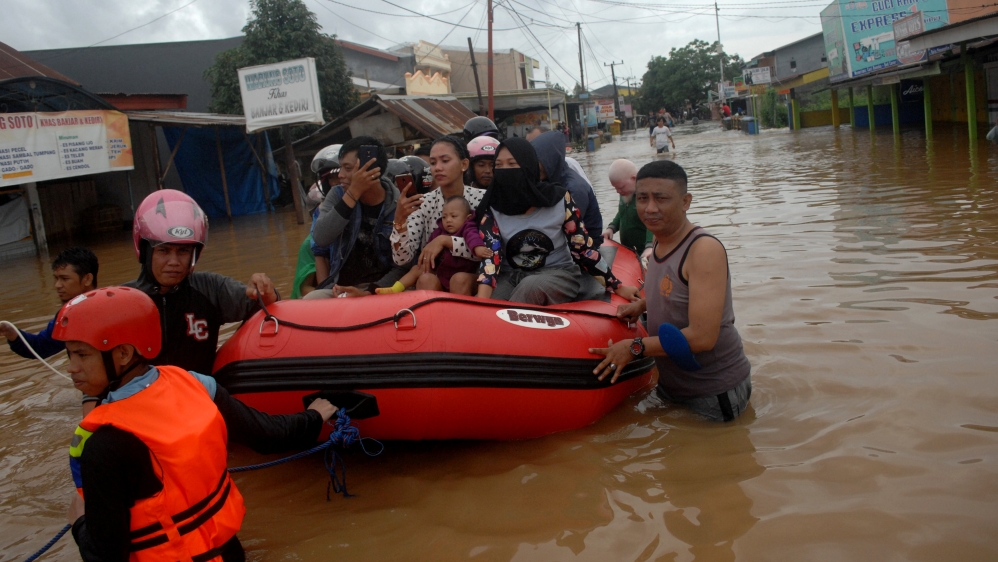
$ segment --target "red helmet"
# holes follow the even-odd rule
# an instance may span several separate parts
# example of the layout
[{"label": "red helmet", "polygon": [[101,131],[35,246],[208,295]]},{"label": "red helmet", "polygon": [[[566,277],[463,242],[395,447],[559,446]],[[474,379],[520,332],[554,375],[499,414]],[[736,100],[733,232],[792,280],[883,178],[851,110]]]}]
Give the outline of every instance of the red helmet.
[{"label": "red helmet", "polygon": [[153,247],[162,244],[194,244],[198,246],[195,252],[195,257],[205,245],[208,231],[208,220],[203,211],[191,197],[182,192],[169,189],[164,189],[153,192],[144,199],[136,211],[133,224],[133,239],[135,251],[140,263],[144,261],[142,241],[146,241]]},{"label": "red helmet", "polygon": [[57,315],[52,335],[53,339],[61,341],[82,341],[104,352],[123,344],[130,344],[145,358],[152,359],[159,355],[162,344],[162,337],[159,312],[151,298],[140,290],[119,286],[99,289],[76,297],[65,304]]}]

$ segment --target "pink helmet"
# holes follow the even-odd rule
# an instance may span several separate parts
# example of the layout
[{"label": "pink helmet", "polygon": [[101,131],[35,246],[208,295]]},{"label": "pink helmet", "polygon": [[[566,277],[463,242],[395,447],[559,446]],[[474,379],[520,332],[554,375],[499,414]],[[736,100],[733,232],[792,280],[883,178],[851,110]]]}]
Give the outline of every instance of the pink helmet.
[{"label": "pink helmet", "polygon": [[195,259],[205,244],[208,231],[208,220],[201,208],[190,196],[177,190],[165,189],[153,192],[144,199],[136,211],[133,224],[133,239],[135,251],[140,263],[144,262],[144,240],[151,248],[161,244],[196,244]]},{"label": "pink helmet", "polygon": [[484,157],[495,158],[500,142],[496,139],[491,137],[481,136],[473,139],[468,143],[467,147],[471,161]]}]

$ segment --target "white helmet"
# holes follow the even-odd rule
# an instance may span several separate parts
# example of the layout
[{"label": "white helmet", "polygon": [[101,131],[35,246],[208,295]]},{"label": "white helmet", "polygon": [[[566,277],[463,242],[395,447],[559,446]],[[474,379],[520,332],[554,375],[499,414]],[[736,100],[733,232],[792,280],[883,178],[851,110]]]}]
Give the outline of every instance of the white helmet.
[{"label": "white helmet", "polygon": [[342,144],[333,144],[322,149],[316,154],[311,163],[311,169],[313,173],[318,174],[321,170],[336,169],[340,168],[339,161],[339,154]]}]

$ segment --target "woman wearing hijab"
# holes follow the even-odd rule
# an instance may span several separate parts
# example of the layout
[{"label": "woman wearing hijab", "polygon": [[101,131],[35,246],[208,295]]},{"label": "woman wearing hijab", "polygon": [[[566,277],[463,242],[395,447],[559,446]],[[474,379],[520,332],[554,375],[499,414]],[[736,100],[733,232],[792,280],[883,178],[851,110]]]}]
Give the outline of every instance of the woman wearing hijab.
[{"label": "woman wearing hijab", "polygon": [[[499,146],[492,183],[478,209],[479,229],[486,246],[494,252],[492,257],[482,261],[479,271],[477,296],[537,305],[557,304],[571,301],[605,297],[605,292],[611,290],[630,301],[636,299],[638,288],[622,286],[595,248],[593,239],[586,230],[579,211],[567,190],[556,183],[541,181],[537,155],[529,141],[515,137],[506,140]],[[592,278],[601,278],[605,284],[596,283]]]}]

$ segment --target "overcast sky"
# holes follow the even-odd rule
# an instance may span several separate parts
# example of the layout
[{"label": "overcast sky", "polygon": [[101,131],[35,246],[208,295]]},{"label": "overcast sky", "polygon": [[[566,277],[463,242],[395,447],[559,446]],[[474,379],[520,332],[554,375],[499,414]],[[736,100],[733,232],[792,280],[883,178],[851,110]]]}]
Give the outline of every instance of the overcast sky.
[{"label": "overcast sky", "polygon": [[[578,42],[574,22],[582,21],[587,86],[594,88],[610,83],[610,69],[602,64],[624,61],[617,69],[618,84],[624,85],[627,76],[641,77],[649,59],[699,38],[711,42],[718,38],[713,6],[700,0],[501,0],[495,8],[494,49],[513,48],[539,59],[542,66],[534,78],[543,79],[545,66],[550,66],[552,80],[570,88],[579,78]],[[85,0],[74,2],[62,0],[0,0],[4,23],[0,40],[19,50],[43,49],[226,38],[239,35],[250,13],[249,0]],[[485,0],[305,0],[326,32],[350,41],[380,48],[418,40],[466,47],[469,35],[477,48],[486,48]],[[819,11],[830,1],[818,0],[720,0],[720,35],[726,51],[747,58],[820,31]],[[648,5],[648,9],[621,5],[625,3]],[[439,20],[416,16],[407,9]],[[520,14],[527,30],[512,12]],[[366,10],[399,16],[380,15]]]}]

